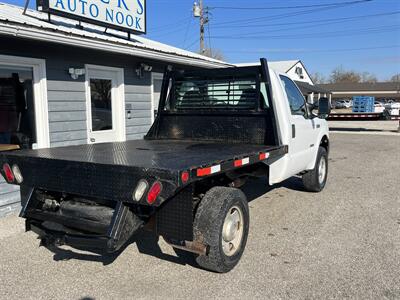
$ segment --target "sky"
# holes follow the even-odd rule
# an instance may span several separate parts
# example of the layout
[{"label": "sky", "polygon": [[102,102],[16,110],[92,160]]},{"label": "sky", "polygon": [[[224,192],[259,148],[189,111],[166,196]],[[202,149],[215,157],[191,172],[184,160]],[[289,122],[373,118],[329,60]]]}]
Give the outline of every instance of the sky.
[{"label": "sky", "polygon": [[[328,77],[333,69],[340,66],[345,69],[373,73],[381,80],[387,80],[393,75],[400,72],[400,0],[248,0],[244,1],[234,0],[204,0],[204,6],[208,7],[209,15],[209,22],[206,27],[206,47],[217,49],[223,54],[226,61],[234,63],[258,61],[260,57],[265,57],[269,60],[302,60],[310,74],[318,72]],[[193,0],[147,0],[147,33],[145,37],[178,47],[199,52],[199,19],[192,16]],[[0,0],[0,1],[23,6],[25,0]],[[35,0],[31,0],[30,7],[35,8]]]}]

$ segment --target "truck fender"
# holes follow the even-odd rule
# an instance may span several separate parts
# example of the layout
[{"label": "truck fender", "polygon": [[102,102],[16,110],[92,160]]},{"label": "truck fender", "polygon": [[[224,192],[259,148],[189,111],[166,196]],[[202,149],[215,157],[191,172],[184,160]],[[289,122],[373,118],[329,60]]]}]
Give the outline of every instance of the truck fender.
[{"label": "truck fender", "polygon": [[318,138],[319,143],[314,146],[312,152],[313,152],[312,155],[313,158],[309,165],[307,166],[307,170],[311,170],[314,169],[316,162],[318,151],[319,147],[321,146],[325,148],[329,156],[329,147],[330,145],[329,138],[328,134],[324,133],[322,133]]}]

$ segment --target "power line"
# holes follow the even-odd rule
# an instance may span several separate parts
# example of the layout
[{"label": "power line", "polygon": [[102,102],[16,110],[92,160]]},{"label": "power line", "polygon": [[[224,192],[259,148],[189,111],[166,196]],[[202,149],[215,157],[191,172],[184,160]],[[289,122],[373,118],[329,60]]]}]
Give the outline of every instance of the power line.
[{"label": "power line", "polygon": [[198,43],[198,38],[196,37],[193,42],[189,44],[190,45],[184,48],[186,50],[188,50],[196,44]]},{"label": "power line", "polygon": [[[156,27],[150,27],[149,30],[155,30],[159,29],[162,30],[166,28],[167,27],[169,28],[176,25],[182,25],[187,23],[185,23],[188,19],[188,17],[187,17],[180,19],[172,23],[168,23],[164,25],[154,26]],[[189,17],[190,19],[191,17],[191,16]]]},{"label": "power line", "polygon": [[183,43],[183,47],[185,47],[186,41],[187,41],[188,33],[191,27],[192,23],[192,18],[191,14],[192,14],[190,11],[190,15],[189,24],[188,23],[187,28],[185,34]]},{"label": "power line", "polygon": [[337,3],[318,4],[310,5],[305,5],[289,6],[269,7],[238,7],[222,6],[210,7],[210,9],[215,9],[234,10],[270,10],[291,9],[307,8],[318,7],[328,7],[332,6],[349,5],[357,4],[361,3],[370,2],[374,0],[360,0],[358,1],[352,1]]},{"label": "power line", "polygon": [[210,26],[210,20],[207,25],[209,26],[207,26],[208,32],[208,37],[209,43],[208,47],[209,46],[210,55],[212,58],[212,48],[211,41]]},{"label": "power line", "polygon": [[273,49],[255,50],[245,50],[229,51],[225,51],[223,52],[230,53],[260,53],[275,52],[279,52],[283,53],[287,52],[300,53],[315,53],[344,52],[361,51],[365,50],[384,49],[388,49],[399,48],[400,50],[400,45],[389,45],[385,46],[371,47],[355,48],[333,49],[326,50],[304,49],[292,49],[289,51],[285,51],[285,49],[275,49],[271,51]]},{"label": "power line", "polygon": [[212,27],[215,29],[224,28],[244,28],[265,27],[269,27],[282,26],[291,25],[312,24],[317,24],[326,23],[331,24],[331,21],[341,21],[339,22],[346,21],[366,21],[362,19],[376,17],[386,16],[398,14],[400,13],[400,11],[396,11],[392,12],[375,14],[363,15],[349,17],[335,18],[326,19],[318,20],[314,20],[301,22],[295,21],[297,22],[276,23],[268,24],[258,24],[248,25],[226,26],[216,26]]},{"label": "power line", "polygon": [[340,8],[347,6],[348,5],[336,5],[338,6],[327,7],[317,8],[288,13],[279,14],[270,16],[266,16],[254,18],[239,19],[232,21],[228,21],[216,23],[213,25],[235,24],[239,23],[244,24],[248,24],[260,22],[265,21],[270,21],[274,20],[279,19],[296,16],[312,13],[317,12],[329,10]]},{"label": "power line", "polygon": [[[290,30],[290,31],[302,29],[307,28],[314,28],[316,24],[312,22],[314,21],[310,21],[308,22],[304,22],[304,24],[308,23],[309,25],[298,26],[298,25],[302,23],[297,24],[297,26],[284,28],[268,30],[258,31],[253,31],[249,34],[253,35],[266,33],[275,32],[284,32]],[[356,19],[353,19],[353,17],[349,17],[350,18],[345,18],[329,19],[330,21],[331,22],[319,23],[319,26],[323,26],[342,23],[344,22],[355,21],[364,21],[366,20],[362,20],[358,17],[354,17]],[[399,14],[400,12],[400,11],[395,13],[379,14],[382,15],[390,15]],[[246,33],[240,33],[236,35],[239,36],[243,36],[241,35]]]},{"label": "power line", "polygon": [[393,25],[389,26],[385,26],[365,28],[361,30],[360,29],[351,31],[347,30],[342,31],[324,32],[304,34],[283,35],[269,36],[251,36],[247,35],[225,36],[214,36],[211,38],[218,39],[240,39],[244,40],[244,39],[248,40],[255,39],[292,39],[309,38],[313,38],[317,36],[320,38],[332,37],[337,36],[350,36],[369,33],[375,33],[391,31],[400,29],[400,25]]}]

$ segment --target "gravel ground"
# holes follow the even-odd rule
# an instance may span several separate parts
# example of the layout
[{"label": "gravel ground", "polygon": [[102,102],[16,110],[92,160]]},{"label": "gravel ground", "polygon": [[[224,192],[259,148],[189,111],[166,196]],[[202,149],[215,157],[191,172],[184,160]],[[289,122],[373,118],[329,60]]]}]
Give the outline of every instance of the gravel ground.
[{"label": "gravel ground", "polygon": [[86,253],[72,251],[64,247],[54,253],[43,247],[38,248],[39,242],[33,233],[23,233],[23,222],[14,215],[0,220],[0,297],[4,299],[110,299],[173,298],[288,299],[321,299],[346,298],[369,299],[400,299],[400,196],[399,191],[400,149],[400,138],[393,136],[337,134],[331,136],[330,176],[326,189],[320,194],[302,192],[301,180],[293,178],[274,188],[267,188],[264,180],[250,182],[245,189],[250,198],[251,216],[250,234],[246,250],[240,264],[229,274],[217,274],[194,268],[189,258],[179,258],[161,239],[157,245],[155,238],[142,234],[138,234],[138,242],[132,244],[118,257],[107,259]]}]

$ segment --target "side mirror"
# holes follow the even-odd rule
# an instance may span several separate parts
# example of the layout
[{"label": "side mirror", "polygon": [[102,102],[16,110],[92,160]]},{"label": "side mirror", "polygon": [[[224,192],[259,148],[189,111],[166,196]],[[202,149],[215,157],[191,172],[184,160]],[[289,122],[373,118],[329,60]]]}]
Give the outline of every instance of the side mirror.
[{"label": "side mirror", "polygon": [[318,104],[318,118],[322,119],[326,119],[330,113],[331,109],[330,106],[329,99],[325,97],[323,97],[319,99]]}]

